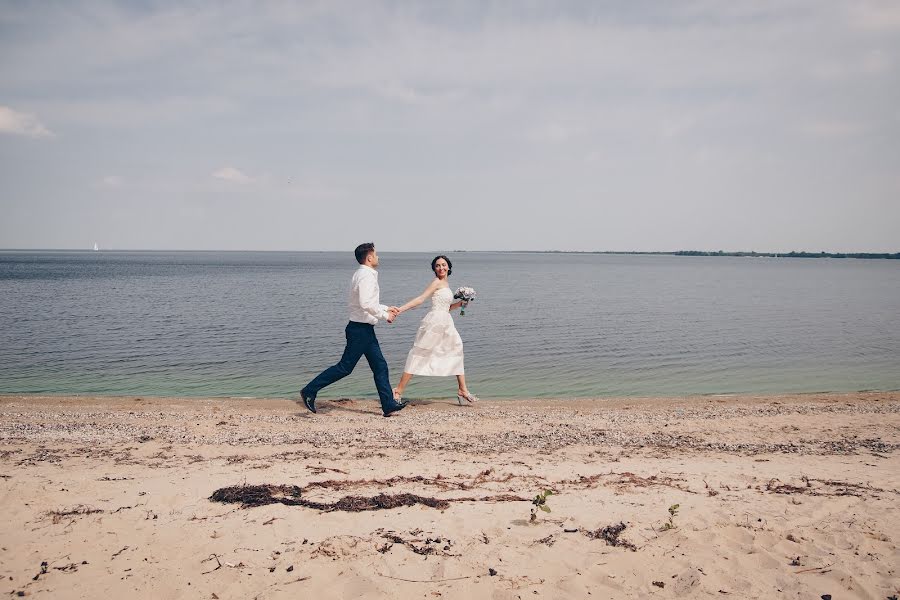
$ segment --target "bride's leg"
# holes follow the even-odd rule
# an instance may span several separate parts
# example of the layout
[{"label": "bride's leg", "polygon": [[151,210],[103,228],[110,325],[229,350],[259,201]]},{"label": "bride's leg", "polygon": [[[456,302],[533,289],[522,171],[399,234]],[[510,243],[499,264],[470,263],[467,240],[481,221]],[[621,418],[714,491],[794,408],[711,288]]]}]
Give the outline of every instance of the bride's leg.
[{"label": "bride's leg", "polygon": [[462,395],[469,394],[467,389],[464,375],[456,375],[458,383],[458,393]]},{"label": "bride's leg", "polygon": [[413,376],[411,373],[404,372],[397,386],[394,390],[396,393],[402,396],[402,394],[409,382]]},{"label": "bride's leg", "polygon": [[471,404],[478,400],[477,396],[470,393],[467,388],[464,375],[457,375],[458,387],[458,399],[460,404],[462,405],[464,400],[470,404]]}]

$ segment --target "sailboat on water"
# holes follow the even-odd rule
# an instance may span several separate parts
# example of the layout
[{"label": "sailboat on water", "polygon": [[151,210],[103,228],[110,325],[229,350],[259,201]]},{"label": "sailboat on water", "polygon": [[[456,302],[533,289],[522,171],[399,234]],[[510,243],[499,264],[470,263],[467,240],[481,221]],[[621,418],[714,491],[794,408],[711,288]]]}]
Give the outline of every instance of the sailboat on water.
[{"label": "sailboat on water", "polygon": [[95,242],[93,246],[93,251],[99,251],[99,246],[97,242]]}]

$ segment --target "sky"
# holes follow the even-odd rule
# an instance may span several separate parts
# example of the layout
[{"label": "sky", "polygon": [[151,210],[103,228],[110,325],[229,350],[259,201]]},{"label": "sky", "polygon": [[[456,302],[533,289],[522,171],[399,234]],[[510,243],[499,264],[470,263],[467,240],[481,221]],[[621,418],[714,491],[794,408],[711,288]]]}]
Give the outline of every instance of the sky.
[{"label": "sky", "polygon": [[347,250],[370,240],[382,251],[488,250],[654,251],[696,250],[900,252],[900,0],[848,0],[497,2],[39,2],[0,0],[0,248],[73,248],[223,250]]}]

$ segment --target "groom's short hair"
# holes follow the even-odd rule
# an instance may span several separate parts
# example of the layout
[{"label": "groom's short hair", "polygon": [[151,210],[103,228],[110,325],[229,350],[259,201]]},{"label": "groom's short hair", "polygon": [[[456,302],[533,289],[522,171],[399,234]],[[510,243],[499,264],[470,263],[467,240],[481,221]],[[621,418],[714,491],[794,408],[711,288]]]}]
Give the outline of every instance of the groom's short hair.
[{"label": "groom's short hair", "polygon": [[363,243],[356,247],[355,251],[355,255],[357,260],[359,264],[364,264],[368,255],[375,249],[374,243],[370,242],[368,243]]}]

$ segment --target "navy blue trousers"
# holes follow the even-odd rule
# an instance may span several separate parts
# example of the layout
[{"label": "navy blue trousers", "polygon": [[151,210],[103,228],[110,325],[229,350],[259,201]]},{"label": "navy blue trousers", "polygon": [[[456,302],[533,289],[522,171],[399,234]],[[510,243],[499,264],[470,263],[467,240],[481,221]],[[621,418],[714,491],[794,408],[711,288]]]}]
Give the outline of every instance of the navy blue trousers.
[{"label": "navy blue trousers", "polygon": [[382,353],[373,325],[350,321],[346,327],[346,345],[340,362],[324,371],[307,384],[303,389],[303,393],[308,397],[315,398],[321,389],[349,375],[354,369],[360,359],[364,354],[374,375],[374,379],[381,403],[383,409],[394,404],[393,393],[390,385],[388,365]]}]

